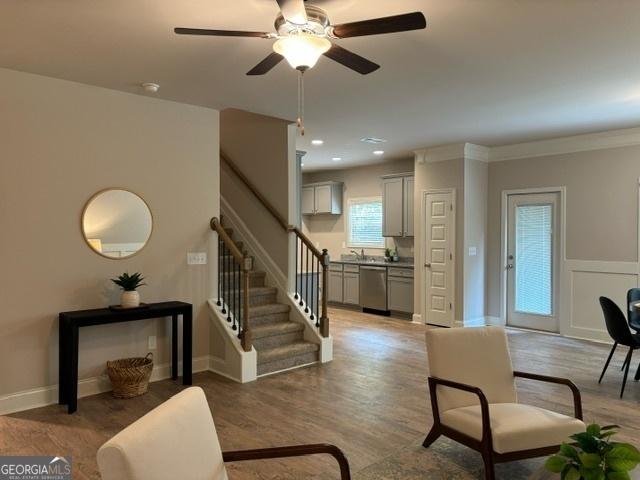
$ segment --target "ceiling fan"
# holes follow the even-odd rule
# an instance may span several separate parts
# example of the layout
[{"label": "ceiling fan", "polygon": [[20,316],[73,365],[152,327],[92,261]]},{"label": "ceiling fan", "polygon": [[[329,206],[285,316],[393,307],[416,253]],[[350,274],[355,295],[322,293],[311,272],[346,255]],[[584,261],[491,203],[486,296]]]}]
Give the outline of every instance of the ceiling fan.
[{"label": "ceiling fan", "polygon": [[426,20],[422,12],[416,12],[336,25],[332,25],[328,15],[323,9],[309,4],[305,5],[304,0],[276,0],[281,10],[275,21],[275,32],[220,30],[193,28],[174,28],[175,33],[182,35],[194,35],[261,38],[276,40],[272,47],[274,51],[249,71],[247,75],[265,75],[285,58],[292,67],[300,72],[299,87],[299,107],[298,124],[304,134],[302,127],[302,74],[316,64],[319,58],[323,55],[363,75],[370,74],[381,67],[377,64],[330,41],[331,40],[415,30],[426,28]]}]

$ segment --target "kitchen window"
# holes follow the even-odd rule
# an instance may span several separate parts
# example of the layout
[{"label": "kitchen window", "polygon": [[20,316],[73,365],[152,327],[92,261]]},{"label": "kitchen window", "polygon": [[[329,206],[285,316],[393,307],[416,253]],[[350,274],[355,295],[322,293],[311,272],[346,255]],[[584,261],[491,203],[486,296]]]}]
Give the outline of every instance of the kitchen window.
[{"label": "kitchen window", "polygon": [[370,197],[368,198],[352,198],[348,200],[348,246],[360,248],[385,248],[385,239],[382,235],[383,213],[382,197]]}]

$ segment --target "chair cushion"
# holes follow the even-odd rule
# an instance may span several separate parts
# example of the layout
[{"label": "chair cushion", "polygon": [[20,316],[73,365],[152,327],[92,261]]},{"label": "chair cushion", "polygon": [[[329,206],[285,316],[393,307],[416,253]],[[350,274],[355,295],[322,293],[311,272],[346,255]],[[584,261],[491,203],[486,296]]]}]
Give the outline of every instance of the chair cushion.
[{"label": "chair cushion", "polygon": [[[517,403],[517,398],[513,373],[506,334],[502,327],[483,327],[481,328],[435,328],[426,330],[426,341],[430,375],[435,377],[467,384],[481,388],[490,403]],[[441,413],[450,409],[479,404],[478,397],[474,394],[439,386],[437,390],[438,403]]]},{"label": "chair cushion", "polygon": [[[499,403],[489,405],[494,452],[504,453],[559,445],[571,435],[585,430],[585,425],[581,420],[540,408],[532,406],[513,403]],[[449,410],[441,414],[441,423],[477,440],[482,440],[482,422],[480,406],[476,405]]]},{"label": "chair cushion", "polygon": [[99,450],[97,456],[100,473],[103,480],[228,480],[214,423],[204,392],[198,387],[191,387],[174,396],[123,430],[103,445]]}]

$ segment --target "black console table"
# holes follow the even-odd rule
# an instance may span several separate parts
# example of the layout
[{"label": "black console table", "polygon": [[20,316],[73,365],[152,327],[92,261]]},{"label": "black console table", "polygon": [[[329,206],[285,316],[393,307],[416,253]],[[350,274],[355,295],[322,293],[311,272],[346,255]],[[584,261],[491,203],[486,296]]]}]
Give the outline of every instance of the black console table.
[{"label": "black console table", "polygon": [[182,315],[183,323],[183,385],[192,385],[192,305],[184,302],[173,301],[150,304],[145,308],[114,310],[107,308],[59,313],[59,404],[68,406],[68,414],[77,411],[78,360],[79,334],[80,327],[133,321],[166,317],[172,317],[172,378],[177,380],[178,372],[178,316]]}]

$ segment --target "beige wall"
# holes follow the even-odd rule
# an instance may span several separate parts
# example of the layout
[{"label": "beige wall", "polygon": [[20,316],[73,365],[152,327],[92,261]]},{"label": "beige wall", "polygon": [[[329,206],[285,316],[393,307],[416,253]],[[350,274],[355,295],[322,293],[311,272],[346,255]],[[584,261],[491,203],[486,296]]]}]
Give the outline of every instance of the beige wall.
[{"label": "beige wall", "polygon": [[[148,285],[140,290],[143,302],[176,299],[195,304],[194,356],[208,355],[208,321],[205,304],[211,289],[208,266],[186,266],[186,252],[208,252],[214,258],[208,220],[218,213],[218,111],[185,105],[43,77],[0,69],[0,226],[0,264],[3,268],[0,289],[0,395],[56,384],[58,369],[58,311],[103,307],[117,302],[120,295],[108,279],[124,271],[145,273]],[[148,203],[154,215],[154,232],[146,249],[127,260],[108,260],[91,251],[81,236],[80,217],[85,202],[97,191],[109,187],[124,187],[140,194]],[[80,336],[80,379],[104,373],[106,359],[146,354],[148,335],[159,335],[156,363],[169,362],[168,321],[151,320],[124,324],[84,328]]]},{"label": "beige wall", "polygon": [[[422,230],[424,223],[423,194],[425,190],[433,189],[456,188],[456,209],[455,213],[456,219],[456,259],[461,260],[464,247],[464,187],[465,159],[456,159],[436,162],[416,163],[415,170],[415,213],[414,222],[415,228],[416,260],[415,264],[419,266],[415,272],[414,295],[414,311],[422,314],[422,308],[424,287],[423,283],[424,261]],[[463,310],[462,303],[464,287],[463,274],[463,261],[456,261],[455,270],[455,295],[454,320],[462,321]]]},{"label": "beige wall", "polygon": [[[330,215],[326,214],[313,216],[303,215],[303,230],[308,234],[309,238],[321,248],[327,248],[332,258],[339,258],[341,254],[348,254],[352,249],[348,247],[346,210],[349,198],[368,197],[382,197],[382,186],[381,177],[388,174],[413,172],[414,166],[413,158],[388,163],[338,170],[311,172],[303,174],[303,184],[327,181],[334,181],[343,182],[343,215]],[[413,257],[413,238],[393,239],[389,238],[385,241],[388,248],[398,247],[399,256]],[[365,249],[366,255],[383,255],[384,251],[380,249]]]},{"label": "beige wall", "polygon": [[[272,204],[284,218],[290,220],[289,193],[290,167],[295,161],[295,145],[291,138],[291,122],[235,109],[230,109],[220,112],[220,135],[221,149],[240,170]],[[248,227],[259,242],[271,256],[274,261],[286,276],[288,271],[288,235],[284,230],[222,161],[221,166],[221,194]]]},{"label": "beige wall", "polygon": [[490,163],[489,170],[487,283],[488,289],[487,315],[500,316],[500,270],[501,191],[505,190],[538,187],[566,186],[566,255],[568,259],[636,262],[638,253],[638,179],[640,175],[640,145],[610,149]]},{"label": "beige wall", "polygon": [[[457,257],[463,261],[464,279],[464,312],[463,317],[465,324],[483,324],[485,315],[486,279],[485,263],[486,259],[487,202],[488,186],[488,163],[481,161],[465,158],[464,185],[465,190],[464,201],[464,245],[462,256]],[[476,255],[471,255],[470,249],[475,247]]]}]

